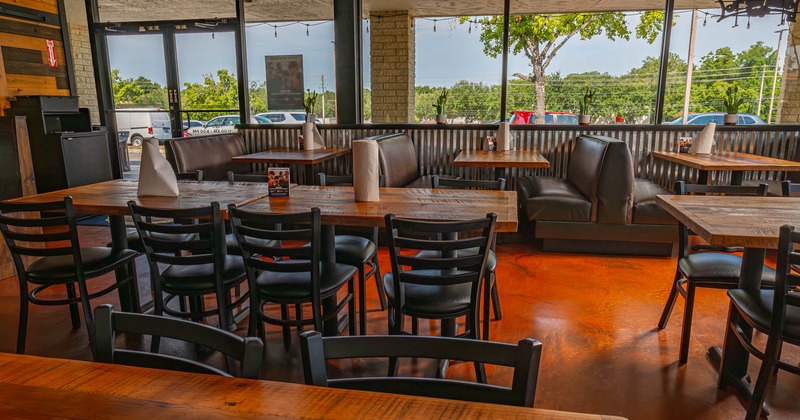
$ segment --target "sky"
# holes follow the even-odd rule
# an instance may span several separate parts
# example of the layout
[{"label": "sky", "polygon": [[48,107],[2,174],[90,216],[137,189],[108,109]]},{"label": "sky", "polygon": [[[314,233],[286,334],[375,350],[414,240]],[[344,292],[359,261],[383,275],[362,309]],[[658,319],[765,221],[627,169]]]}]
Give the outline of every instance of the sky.
[{"label": "sky", "polygon": [[[501,60],[485,56],[479,37],[480,31],[473,27],[470,34],[468,24],[460,24],[452,19],[442,18],[435,22],[431,19],[417,19],[415,24],[416,36],[416,85],[450,86],[460,80],[500,84]],[[251,82],[265,80],[264,56],[302,53],[304,62],[305,88],[321,91],[321,76],[325,77],[327,90],[334,90],[333,22],[325,21],[275,27],[265,24],[248,24],[247,35],[248,72]],[[588,71],[606,72],[613,75],[623,74],[640,65],[645,57],[659,55],[660,39],[651,44],[638,39],[610,41],[602,35],[588,40],[572,39],[561,49],[547,69],[547,73],[560,72],[564,74]],[[204,74],[215,73],[217,69],[226,68],[235,74],[235,54],[233,32],[209,34],[179,34],[177,40],[180,82],[201,82]],[[701,56],[727,45],[737,53],[760,40],[773,48],[777,47],[778,36],[774,31],[781,29],[777,15],[751,19],[751,29],[746,28],[746,20],[740,18],[739,27],[733,28],[734,20],[730,18],[718,23],[715,18],[709,17],[705,26],[702,12],[699,17],[696,44],[696,64]],[[111,67],[119,70],[123,78],[144,76],[163,85],[166,81],[161,35],[136,35],[109,36],[109,50]],[[671,51],[685,58],[688,50],[691,14],[687,11],[679,11],[673,29]],[[529,73],[530,67],[526,57],[509,56],[509,73]],[[364,33],[365,87],[369,87],[369,33]],[[638,16],[632,15],[626,18],[632,28],[638,20]]]}]

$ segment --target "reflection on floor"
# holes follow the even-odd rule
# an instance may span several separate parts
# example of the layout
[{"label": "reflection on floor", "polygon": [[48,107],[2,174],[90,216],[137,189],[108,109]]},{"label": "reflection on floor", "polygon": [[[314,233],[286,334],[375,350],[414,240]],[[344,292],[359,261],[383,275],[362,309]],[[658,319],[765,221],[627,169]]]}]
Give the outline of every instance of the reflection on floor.
[{"label": "reflection on floor", "polygon": [[[529,336],[543,342],[543,356],[535,403],[536,407],[624,416],[633,419],[718,419],[743,418],[745,410],[734,395],[716,389],[716,373],[705,354],[708,347],[722,342],[727,306],[725,291],[699,290],[697,298],[689,361],[684,367],[677,366],[683,303],[680,298],[668,328],[660,332],[655,328],[674,273],[675,258],[624,257],[541,253],[528,244],[500,244],[498,250],[500,263],[497,272],[504,318],[492,324],[492,340],[514,342]],[[29,329],[28,354],[89,360],[90,356],[85,330],[71,330],[66,307],[33,307]],[[262,379],[301,382],[302,376],[298,342],[295,334],[291,350],[284,352],[279,328],[268,327],[266,356]],[[771,419],[797,418],[800,407],[797,391],[800,387],[800,377],[781,372],[766,401],[773,412]],[[18,286],[14,278],[0,282],[0,351],[12,352],[15,346]],[[385,312],[380,312],[374,283],[368,283],[369,334],[381,334],[387,332]],[[106,231],[98,227],[82,227],[83,245],[104,245],[109,240]],[[406,372],[433,373],[430,361],[406,361],[402,362]],[[473,379],[472,366],[456,363],[447,373],[454,378]],[[510,369],[488,369],[490,382],[510,385]],[[355,365],[353,371],[385,370],[383,361]],[[784,358],[790,361],[800,361],[800,351],[785,345]],[[138,263],[142,287],[148,284],[145,260],[141,258]],[[434,323],[421,322],[421,334],[437,333],[438,328]],[[118,305],[116,295],[95,300],[95,304],[109,302]],[[751,358],[750,373],[754,379],[760,362]],[[388,254],[381,250],[383,270],[389,269]],[[175,344],[173,351],[191,351]],[[247,330],[245,324],[237,331],[242,334]]]}]

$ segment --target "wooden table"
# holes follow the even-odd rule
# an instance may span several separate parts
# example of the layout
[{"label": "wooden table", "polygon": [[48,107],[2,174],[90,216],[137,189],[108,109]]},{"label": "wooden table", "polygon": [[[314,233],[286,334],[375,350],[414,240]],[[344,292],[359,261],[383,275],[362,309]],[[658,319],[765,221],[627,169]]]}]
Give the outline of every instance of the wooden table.
[{"label": "wooden table", "polygon": [[308,151],[300,149],[288,148],[278,148],[261,152],[245,155],[233,157],[232,161],[237,163],[260,164],[287,165],[292,164],[299,165],[303,165],[305,169],[306,184],[313,185],[315,181],[313,166],[320,163],[339,157],[347,155],[351,153],[351,149],[343,148],[332,148]]},{"label": "wooden table", "polygon": [[698,184],[708,184],[708,171],[731,171],[731,185],[742,185],[743,171],[800,171],[800,162],[796,162],[745,153],[726,152],[709,155],[693,155],[685,153],[653,151],[653,157],[697,169],[699,170]]},{"label": "wooden table", "polygon": [[[165,209],[178,209],[208,206],[211,201],[217,201],[227,214],[227,204],[234,203],[240,206],[267,196],[267,184],[215,182],[201,182],[179,181],[180,197],[137,197],[138,182],[130,180],[114,180],[105,182],[45,193],[18,198],[9,201],[20,203],[39,203],[63,200],[66,196],[71,196],[76,213],[83,214],[108,214],[109,218],[113,249],[120,250],[127,248],[127,231],[124,217],[130,213],[127,202],[132,200],[143,206]],[[119,289],[122,309],[126,311],[140,311],[140,306],[137,283],[134,279],[128,283],[130,287]],[[116,277],[121,280],[131,278],[133,274],[129,272],[126,265],[116,270]]]},{"label": "wooden table", "polygon": [[[800,198],[792,197],[749,197],[727,196],[657,195],[656,202],[673,216],[713,246],[737,246],[744,247],[742,267],[738,287],[756,294],[760,287],[766,249],[777,249],[780,227],[786,224],[800,226]],[[746,379],[749,354],[726,327],[724,346],[722,350],[717,347],[709,348],[709,353],[713,360],[720,360],[718,386],[722,390],[728,385],[732,386],[744,396],[744,401],[750,401],[752,390],[749,383]],[[748,337],[752,337],[752,328],[744,322],[739,324]],[[729,310],[736,311],[732,306]]]},{"label": "wooden table", "polygon": [[350,419],[366,418],[373,419],[490,418],[515,418],[560,420],[621,419],[616,417],[409,396],[316,387],[290,383],[250,380],[77,361],[0,353],[0,415],[4,418],[46,418],[55,417],[67,419],[102,418],[192,418],[215,419],[219,418]]},{"label": "wooden table", "polygon": [[486,151],[482,150],[462,150],[458,155],[454,161],[454,166],[459,167],[472,167],[495,168],[495,180],[503,176],[505,168],[548,168],[550,164],[538,151],[532,150]]}]

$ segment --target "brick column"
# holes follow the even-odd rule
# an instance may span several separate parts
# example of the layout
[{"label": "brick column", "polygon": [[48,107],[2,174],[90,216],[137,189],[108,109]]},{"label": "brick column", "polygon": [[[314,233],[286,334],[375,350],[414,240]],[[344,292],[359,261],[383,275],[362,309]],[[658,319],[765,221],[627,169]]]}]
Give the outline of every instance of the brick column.
[{"label": "brick column", "polygon": [[414,17],[407,11],[394,12],[372,12],[370,16],[371,80],[372,114],[372,122],[381,123],[403,123],[414,122],[415,110],[415,40]]},{"label": "brick column", "polygon": [[93,60],[89,38],[90,34],[86,18],[85,3],[79,0],[66,0],[65,5],[74,71],[77,93],[79,97],[79,106],[90,109],[90,117],[93,124],[99,124],[99,116],[97,94],[93,69]]},{"label": "brick column", "polygon": [[[798,60],[798,53],[800,53],[800,25],[794,23],[790,25],[789,31],[784,38],[788,38],[788,45],[785,58],[780,88],[780,95],[779,100],[776,105],[778,109],[776,122],[780,124],[795,124],[800,123],[800,66]],[[782,52],[778,50],[778,55]]]}]

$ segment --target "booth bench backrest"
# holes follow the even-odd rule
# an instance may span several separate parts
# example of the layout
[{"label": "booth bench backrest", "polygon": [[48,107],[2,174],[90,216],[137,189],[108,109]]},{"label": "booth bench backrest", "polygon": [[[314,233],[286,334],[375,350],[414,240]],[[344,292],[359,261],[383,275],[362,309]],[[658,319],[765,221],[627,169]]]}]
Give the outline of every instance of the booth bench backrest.
[{"label": "booth bench backrest", "polygon": [[249,164],[235,163],[231,162],[232,157],[248,154],[242,136],[237,133],[170,139],[165,141],[165,148],[166,156],[176,173],[191,173],[202,169],[205,180],[227,180],[227,172],[232,171],[236,173],[247,173],[251,171]]},{"label": "booth bench backrest", "polygon": [[369,137],[370,140],[376,140],[379,148],[379,163],[381,174],[384,175],[386,187],[404,187],[410,184],[419,178],[419,164],[415,147],[411,138],[406,132],[386,135]]}]

